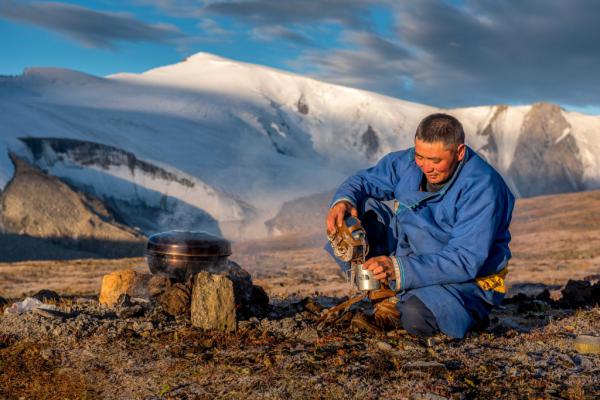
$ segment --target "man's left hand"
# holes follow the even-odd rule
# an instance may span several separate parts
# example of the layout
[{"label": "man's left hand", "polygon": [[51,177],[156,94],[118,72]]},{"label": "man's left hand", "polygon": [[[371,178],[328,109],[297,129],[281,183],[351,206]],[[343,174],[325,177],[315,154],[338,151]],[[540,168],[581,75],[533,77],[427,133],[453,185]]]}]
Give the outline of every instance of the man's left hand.
[{"label": "man's left hand", "polygon": [[394,266],[392,261],[390,257],[386,256],[379,256],[368,259],[363,265],[363,269],[367,269],[372,270],[375,278],[381,281],[385,281],[385,280],[390,278],[395,280],[394,273]]}]

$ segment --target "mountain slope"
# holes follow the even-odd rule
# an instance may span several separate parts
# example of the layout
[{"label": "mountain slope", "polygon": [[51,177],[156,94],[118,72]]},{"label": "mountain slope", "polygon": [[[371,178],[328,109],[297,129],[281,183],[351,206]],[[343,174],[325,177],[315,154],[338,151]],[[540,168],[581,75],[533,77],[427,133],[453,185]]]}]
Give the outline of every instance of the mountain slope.
[{"label": "mountain slope", "polygon": [[115,258],[142,254],[146,239],[141,233],[117,222],[105,208],[101,202],[76,192],[55,177],[49,176],[18,158],[12,156],[16,171],[13,178],[0,196],[0,257],[2,261],[27,259],[54,258],[109,257]]},{"label": "mountain slope", "polygon": [[269,68],[237,62],[201,52],[180,63],[151,70],[141,74],[119,74],[102,79],[66,69],[34,68],[17,77],[0,77],[0,187],[4,187],[14,172],[7,153],[12,151],[74,187],[97,196],[130,225],[139,226],[145,233],[174,228],[203,228],[235,239],[267,232],[262,222],[275,215],[283,202],[336,187],[348,174],[371,164],[387,152],[411,146],[416,125],[425,115],[442,110],[456,115],[465,125],[468,144],[489,160],[502,174],[519,197],[600,188],[600,118],[567,112],[554,105],[542,104],[515,107],[491,106],[446,110],[325,83]]}]

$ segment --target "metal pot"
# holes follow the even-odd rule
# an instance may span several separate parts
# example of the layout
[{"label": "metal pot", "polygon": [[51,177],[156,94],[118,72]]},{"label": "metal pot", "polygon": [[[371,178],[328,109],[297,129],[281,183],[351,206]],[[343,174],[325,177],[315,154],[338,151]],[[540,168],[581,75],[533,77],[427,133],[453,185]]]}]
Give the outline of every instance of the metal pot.
[{"label": "metal pot", "polygon": [[152,273],[165,273],[176,281],[183,282],[200,271],[205,271],[216,273],[224,271],[227,266],[227,259],[231,252],[230,242],[225,239],[203,231],[182,231],[174,230],[156,234],[149,237],[146,249],[146,255],[149,268]]}]

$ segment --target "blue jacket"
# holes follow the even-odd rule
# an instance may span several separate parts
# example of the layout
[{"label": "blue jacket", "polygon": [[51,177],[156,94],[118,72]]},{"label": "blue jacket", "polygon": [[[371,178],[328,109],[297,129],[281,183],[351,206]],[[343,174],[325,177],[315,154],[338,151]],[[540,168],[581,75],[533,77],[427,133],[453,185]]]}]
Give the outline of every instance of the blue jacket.
[{"label": "blue jacket", "polygon": [[[500,175],[471,149],[467,147],[466,154],[452,177],[440,191],[433,193],[419,191],[423,173],[415,163],[414,148],[390,153],[384,157],[373,167],[360,171],[346,180],[340,187],[334,196],[332,204],[343,199],[347,200],[356,206],[369,197],[379,200],[397,200],[399,204],[394,217],[396,246],[390,255],[396,257],[400,268],[401,281],[392,283],[396,290],[402,291],[434,285],[457,284],[472,282],[478,277],[490,276],[503,270],[511,256],[508,244],[511,238],[509,228],[515,199]],[[485,296],[490,304],[498,303],[498,298],[490,293]]]}]

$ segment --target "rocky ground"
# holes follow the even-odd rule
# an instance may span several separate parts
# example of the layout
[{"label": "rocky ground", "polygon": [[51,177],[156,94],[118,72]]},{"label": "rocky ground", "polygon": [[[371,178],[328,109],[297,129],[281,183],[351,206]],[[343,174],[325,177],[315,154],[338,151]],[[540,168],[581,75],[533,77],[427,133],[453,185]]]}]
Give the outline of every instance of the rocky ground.
[{"label": "rocky ground", "polygon": [[[558,301],[569,278],[596,282],[600,277],[600,191],[520,200],[511,227],[513,256],[508,277],[509,295],[513,299],[492,314],[491,325],[459,342],[442,338],[436,343],[427,343],[396,330],[383,334],[355,331],[350,323],[354,309],[331,326],[317,323],[323,310],[343,300],[349,289],[337,267],[322,250],[323,234],[287,235],[276,239],[235,243],[231,257],[251,273],[255,283],[264,287],[271,298],[271,313],[265,318],[242,322],[236,334],[209,334],[192,328],[186,318],[171,318],[154,302],[142,302],[140,315],[98,305],[101,276],[124,267],[148,273],[144,258],[104,260],[36,261],[0,264],[0,297],[1,308],[43,289],[55,289],[62,297],[53,300],[63,313],[31,313],[0,316],[0,399],[61,398],[174,399],[213,398],[511,398],[597,398],[600,394],[600,355],[579,353],[573,348],[576,335],[600,335],[600,308],[593,300],[576,301],[573,294],[588,292],[584,287],[572,287],[567,302]],[[369,310],[362,302],[354,307]]]},{"label": "rocky ground", "polygon": [[175,318],[169,316],[153,301],[136,301],[132,304],[110,308],[99,305],[95,298],[46,296],[47,302],[57,305],[59,311],[37,311],[20,314],[6,314],[0,318],[0,398],[94,399],[295,398],[405,398],[428,399],[457,398],[595,398],[600,392],[600,354],[579,354],[574,347],[575,335],[600,333],[600,308],[597,304],[599,293],[580,283],[566,289],[567,300],[561,302],[559,293],[543,292],[535,298],[518,294],[492,315],[490,326],[472,334],[461,342],[441,336],[427,342],[398,330],[381,333],[357,330],[349,321],[355,312],[369,312],[369,304],[359,303],[331,323],[319,322],[327,309],[343,299],[323,296],[272,298],[269,316],[242,321],[234,334],[208,333],[192,328],[187,317]]}]

